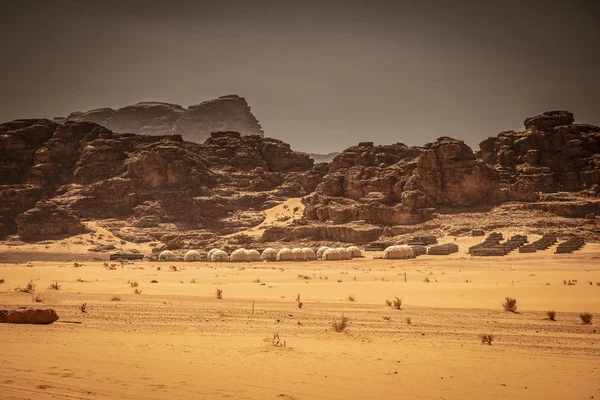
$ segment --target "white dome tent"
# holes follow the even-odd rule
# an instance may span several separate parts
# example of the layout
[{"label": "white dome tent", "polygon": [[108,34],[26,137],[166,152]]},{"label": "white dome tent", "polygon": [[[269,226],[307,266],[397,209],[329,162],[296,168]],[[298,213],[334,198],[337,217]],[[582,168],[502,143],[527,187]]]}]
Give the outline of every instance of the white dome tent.
[{"label": "white dome tent", "polygon": [[294,255],[294,260],[297,261],[306,261],[306,255],[303,249],[301,248],[293,248],[292,251]]},{"label": "white dome tent", "polygon": [[292,250],[288,248],[281,248],[277,254],[277,261],[293,261],[295,260],[295,256]]},{"label": "white dome tent", "polygon": [[362,257],[362,253],[360,249],[356,246],[350,246],[346,249],[351,252],[351,257],[353,258]]},{"label": "white dome tent", "polygon": [[210,260],[210,261],[215,262],[221,262],[228,261],[229,259],[228,255],[225,251],[218,249],[216,249],[212,254]]},{"label": "white dome tent", "polygon": [[247,250],[248,261],[252,262],[261,261],[261,255],[257,250],[251,249],[249,250]]},{"label": "white dome tent", "polygon": [[342,255],[339,250],[334,248],[330,248],[325,251],[322,256],[322,260],[332,261],[337,260],[342,260]]},{"label": "white dome tent", "polygon": [[230,256],[230,261],[237,262],[244,262],[249,261],[249,257],[248,252],[246,249],[242,248],[233,251]]},{"label": "white dome tent", "polygon": [[351,251],[350,251],[345,248],[338,248],[336,249],[341,255],[341,259],[343,260],[347,260],[351,259],[351,255],[352,255]]},{"label": "white dome tent", "polygon": [[302,249],[304,251],[306,260],[314,260],[316,259],[316,255],[314,251],[310,248],[307,247]]},{"label": "white dome tent", "polygon": [[410,246],[406,245],[394,245],[396,246],[391,246],[385,249],[383,257],[386,259],[403,259],[414,258],[414,250]]},{"label": "white dome tent", "polygon": [[261,257],[263,261],[276,261],[277,259],[277,254],[278,254],[277,250],[276,250],[272,248],[265,248],[267,249],[263,250]]},{"label": "white dome tent", "polygon": [[184,256],[184,261],[190,262],[193,261],[199,261],[201,260],[201,256],[199,252],[195,250],[189,250]]},{"label": "white dome tent", "polygon": [[318,260],[322,259],[323,253],[327,250],[331,248],[327,246],[322,246],[317,250],[317,254],[316,255]]},{"label": "white dome tent", "polygon": [[168,250],[165,250],[160,253],[158,258],[160,262],[161,261],[174,261],[176,260],[176,256],[172,251]]},{"label": "white dome tent", "polygon": [[220,249],[214,248],[210,250],[207,255],[207,260],[211,260],[213,253]]}]

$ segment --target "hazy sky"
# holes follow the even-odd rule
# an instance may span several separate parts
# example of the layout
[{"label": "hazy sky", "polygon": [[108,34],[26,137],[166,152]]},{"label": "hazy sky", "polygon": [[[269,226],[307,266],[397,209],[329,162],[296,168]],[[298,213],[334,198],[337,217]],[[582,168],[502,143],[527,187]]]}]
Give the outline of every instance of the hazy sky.
[{"label": "hazy sky", "polygon": [[319,152],[338,151],[358,142],[423,144],[443,135],[463,139],[475,149],[480,140],[507,129],[521,129],[524,118],[547,110],[566,109],[575,113],[576,121],[600,125],[600,1],[443,1],[307,1],[265,0],[185,1],[98,0],[91,2],[71,0],[0,0],[0,122],[16,118],[65,116],[72,111],[108,106],[117,107],[142,101],[165,101],[186,106],[233,92],[246,97],[267,135],[291,143],[294,149]]}]

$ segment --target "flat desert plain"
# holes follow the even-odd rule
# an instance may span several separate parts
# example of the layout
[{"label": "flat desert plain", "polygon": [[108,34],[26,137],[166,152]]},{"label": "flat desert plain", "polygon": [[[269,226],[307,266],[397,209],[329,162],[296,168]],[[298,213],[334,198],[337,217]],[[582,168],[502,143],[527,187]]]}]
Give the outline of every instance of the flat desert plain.
[{"label": "flat desert plain", "polygon": [[[0,399],[15,399],[461,399],[600,399],[600,244],[589,244],[573,254],[554,254],[554,247],[542,252],[483,258],[471,257],[464,252],[476,239],[457,239],[461,252],[447,256],[423,256],[409,260],[376,260],[377,253],[366,253],[364,258],[347,261],[278,262],[272,263],[138,262],[113,268],[101,261],[81,261],[77,267],[74,247],[60,246],[65,251],[51,261],[36,261],[58,253],[59,247],[32,245],[0,249],[3,258],[14,262],[0,264],[0,307],[39,306],[55,308],[61,319],[50,326],[0,324]],[[518,313],[503,311],[501,303],[508,296],[517,299]],[[33,295],[13,290],[25,286],[31,279],[37,287]],[[331,325],[348,317],[348,327],[338,334]],[[584,325],[578,316],[585,311],[595,315],[591,325]],[[480,334],[494,334],[493,345],[481,344]],[[385,304],[397,297],[403,301],[399,310]],[[556,310],[556,322],[546,318],[548,310]],[[32,303],[33,296],[41,293],[44,303]],[[217,288],[222,290],[222,300],[216,297]],[[58,281],[59,290],[49,288]]]}]

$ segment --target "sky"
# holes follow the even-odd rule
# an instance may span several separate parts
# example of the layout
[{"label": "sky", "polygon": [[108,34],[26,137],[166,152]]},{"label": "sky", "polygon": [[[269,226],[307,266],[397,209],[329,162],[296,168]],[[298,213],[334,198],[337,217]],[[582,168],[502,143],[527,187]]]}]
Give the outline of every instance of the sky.
[{"label": "sky", "polygon": [[595,0],[563,1],[460,1],[433,0],[411,1],[347,1],[228,0],[224,1],[78,0],[0,0],[0,122],[20,118],[67,116],[72,111],[106,107],[116,108],[142,101],[161,101],[188,106],[229,93],[245,96],[267,135],[290,143],[295,150],[322,153],[340,151],[360,141],[422,145],[444,135],[461,139],[477,150],[479,141],[505,130],[522,129],[524,118],[549,110],[570,110],[578,122],[600,125],[600,2]]}]

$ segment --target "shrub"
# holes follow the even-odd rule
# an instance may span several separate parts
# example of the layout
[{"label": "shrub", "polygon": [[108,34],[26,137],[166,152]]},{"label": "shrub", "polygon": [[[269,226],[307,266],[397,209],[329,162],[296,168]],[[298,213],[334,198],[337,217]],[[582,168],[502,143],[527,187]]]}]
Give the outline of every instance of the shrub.
[{"label": "shrub", "polygon": [[412,324],[411,318],[410,317],[406,317],[405,320],[406,323],[410,325]]},{"label": "shrub", "polygon": [[399,310],[401,310],[402,300],[397,297],[395,297],[395,299],[393,301],[393,307]]},{"label": "shrub", "polygon": [[297,306],[301,309],[303,306],[303,302],[302,302],[300,297],[300,293],[298,293],[296,297]]},{"label": "shrub", "polygon": [[77,282],[83,283],[85,281],[81,278],[77,278]]},{"label": "shrub", "polygon": [[552,310],[551,311],[547,311],[546,314],[549,320],[554,321],[555,321],[556,311]]},{"label": "shrub", "polygon": [[5,279],[0,279],[0,284],[4,284],[5,283]]},{"label": "shrub", "polygon": [[87,311],[87,303],[83,303],[79,308],[82,313],[86,313]]},{"label": "shrub", "polygon": [[388,306],[392,306],[392,302],[390,300],[386,299],[385,302],[386,305]]},{"label": "shrub", "polygon": [[31,279],[26,286],[25,288],[20,288],[22,287],[18,286],[15,288],[15,291],[19,291],[25,293],[33,294],[35,291],[36,285]]},{"label": "shrub", "polygon": [[220,300],[221,299],[222,299],[223,290],[218,288],[216,290],[216,298]]},{"label": "shrub", "polygon": [[490,334],[484,334],[480,335],[481,344],[487,344],[491,346],[492,343],[494,339],[494,336]]},{"label": "shrub", "polygon": [[506,297],[504,302],[502,302],[502,305],[505,311],[509,311],[515,313],[516,313],[517,309],[517,300],[513,298],[507,297]]},{"label": "shrub", "polygon": [[53,290],[60,290],[61,286],[58,282],[54,282],[56,283],[51,284],[49,288]]},{"label": "shrub", "polygon": [[197,281],[197,279],[193,277],[190,279],[190,283],[195,284]]},{"label": "shrub", "polygon": [[142,293],[142,290],[141,290],[137,288],[134,290],[134,294],[139,295],[143,294]]},{"label": "shrub", "polygon": [[111,298],[111,301],[121,301],[121,298],[119,296],[115,296]]},{"label": "shrub", "polygon": [[78,268],[83,266],[83,264],[76,262],[74,262],[73,267]]},{"label": "shrub", "polygon": [[157,267],[156,268],[157,271],[161,271],[161,266],[159,266]]},{"label": "shrub", "polygon": [[173,265],[172,264],[169,268],[173,271],[175,272],[179,270],[178,269],[177,266]]},{"label": "shrub", "polygon": [[335,332],[343,332],[347,327],[349,323],[349,318],[346,317],[342,314],[340,321],[337,321],[333,322],[332,326]]},{"label": "shrub", "polygon": [[260,278],[257,278],[252,282],[256,283],[260,283],[261,282]]},{"label": "shrub", "polygon": [[423,282],[430,283],[430,279],[428,277],[425,277],[424,281],[423,279]]},{"label": "shrub", "polygon": [[279,334],[280,333],[273,333],[272,337],[268,337],[263,340],[268,343],[269,343],[274,347],[280,347],[284,348],[287,347],[286,342],[285,340],[281,340]]},{"label": "shrub", "polygon": [[128,282],[132,288],[135,288],[139,286],[139,283],[136,281],[130,281]]},{"label": "shrub", "polygon": [[44,298],[42,294],[38,294],[33,296],[32,297],[32,301],[37,302],[35,303],[40,303],[44,302]]},{"label": "shrub", "polygon": [[353,294],[349,294],[351,295],[348,295],[347,299],[350,301],[354,302],[355,300],[355,296]]},{"label": "shrub", "polygon": [[581,313],[579,316],[583,323],[583,324],[590,325],[593,318],[593,315],[589,313]]}]

